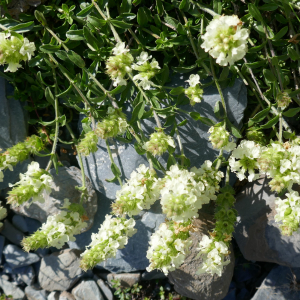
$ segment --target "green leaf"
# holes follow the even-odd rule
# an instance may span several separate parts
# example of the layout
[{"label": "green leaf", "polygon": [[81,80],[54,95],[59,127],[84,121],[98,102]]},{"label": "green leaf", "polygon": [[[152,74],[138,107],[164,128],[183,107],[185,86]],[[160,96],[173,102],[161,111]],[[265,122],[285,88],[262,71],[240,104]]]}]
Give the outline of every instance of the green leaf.
[{"label": "green leaf", "polygon": [[257,123],[263,121],[268,114],[269,114],[270,108],[271,107],[269,107],[265,109],[256,114],[254,117],[249,120],[248,125],[249,127],[253,125],[255,123]]},{"label": "green leaf", "polygon": [[242,136],[238,128],[233,125],[229,120],[227,117],[226,121],[227,127],[228,125],[229,130],[232,134],[234,136],[237,138],[242,138]]},{"label": "green leaf", "polygon": [[80,18],[85,18],[92,12],[94,5],[92,4],[88,6],[79,12],[76,16]]},{"label": "green leaf", "polygon": [[46,53],[54,53],[58,51],[58,49],[59,51],[61,47],[60,45],[56,45],[46,44],[47,45],[43,45],[39,47],[40,51]]},{"label": "green leaf", "polygon": [[114,95],[122,93],[126,88],[126,86],[122,85],[120,85],[118,86],[114,89],[109,92],[109,94]]},{"label": "green leaf", "polygon": [[59,119],[56,121],[56,119],[52,120],[54,121],[48,121],[50,122],[42,121],[41,119],[37,122],[45,126],[48,126],[53,125],[57,122],[58,122],[61,123],[61,126],[65,126],[66,122],[66,117],[67,116],[63,115],[57,118]]},{"label": "green leaf", "polygon": [[190,115],[194,120],[199,121],[208,126],[212,126],[215,125],[215,122],[210,119],[209,119],[205,117],[201,117],[201,115],[199,113],[195,112],[191,112],[189,113]]},{"label": "green leaf", "polygon": [[123,13],[129,13],[131,11],[132,5],[131,0],[122,0],[122,2],[120,7],[120,11],[121,15]]},{"label": "green leaf", "polygon": [[173,155],[174,154],[169,154],[168,160],[167,163],[167,169],[168,169],[173,165],[177,164],[177,163]]},{"label": "green leaf", "polygon": [[176,125],[179,126],[183,126],[187,124],[188,120],[186,119],[184,120],[178,124]]},{"label": "green leaf", "polygon": [[163,85],[168,81],[169,77],[169,68],[167,64],[164,64],[164,68],[163,66],[162,70],[160,74],[160,77],[162,85]]},{"label": "green leaf", "polygon": [[293,48],[288,48],[288,53],[290,58],[295,61],[300,59],[300,57],[297,53]]},{"label": "green leaf", "polygon": [[179,86],[180,87],[177,87],[171,90],[170,93],[171,95],[176,96],[174,95],[179,95],[185,92],[185,89],[183,87]]},{"label": "green leaf", "polygon": [[245,63],[245,65],[251,69],[253,69],[261,67],[266,65],[266,62],[264,61],[257,61],[259,62],[249,63]]},{"label": "green leaf", "polygon": [[288,31],[288,26],[286,26],[282,28],[272,39],[273,41],[277,41],[281,39]]},{"label": "green leaf", "polygon": [[121,172],[118,167],[113,161],[111,164],[111,169],[113,173],[116,177],[120,177],[121,176]]},{"label": "green leaf", "polygon": [[106,25],[107,21],[102,19],[97,18],[93,16],[88,16],[87,19],[87,21],[93,25],[98,28],[100,28]]},{"label": "green leaf", "polygon": [[98,42],[94,35],[92,34],[90,29],[86,26],[84,26],[83,29],[83,34],[87,42],[87,46],[93,51],[97,50],[99,49],[98,44]]},{"label": "green leaf", "polygon": [[228,67],[224,67],[220,75],[219,80],[220,81],[224,81],[224,80],[228,79],[229,72],[229,68]]},{"label": "green leaf", "polygon": [[125,21],[111,20],[109,21],[115,26],[123,29],[127,29],[132,27],[134,25],[124,22]]},{"label": "green leaf", "polygon": [[279,115],[276,116],[265,124],[265,125],[260,126],[261,129],[266,129],[270,128],[275,125],[276,125],[279,120]]},{"label": "green leaf", "polygon": [[48,86],[45,90],[45,96],[47,101],[54,107],[55,105],[55,99],[49,87]]},{"label": "green leaf", "polygon": [[221,102],[222,101],[217,101],[214,108],[214,112],[217,118],[220,119],[224,119],[226,117],[226,113]]},{"label": "green leaf", "polygon": [[248,52],[251,53],[257,53],[259,51],[266,45],[267,41],[266,41],[261,44],[261,45],[250,48],[249,48]]},{"label": "green leaf", "polygon": [[146,13],[144,7],[140,7],[138,10],[137,17],[137,21],[139,25],[143,27],[143,26],[147,25],[148,21],[148,18]]},{"label": "green leaf", "polygon": [[217,14],[221,14],[222,10],[222,2],[218,0],[213,0],[213,9]]},{"label": "green leaf", "polygon": [[259,7],[259,10],[268,11],[273,11],[277,9],[278,7],[278,5],[274,3],[269,3],[265,4]]},{"label": "green leaf", "polygon": [[287,110],[289,111],[283,112],[283,115],[287,117],[292,117],[296,115],[296,114],[300,112],[300,107],[296,108],[294,108]]},{"label": "green leaf", "polygon": [[197,66],[196,64],[188,67],[172,67],[173,71],[180,73],[186,73],[190,72],[196,68]]},{"label": "green leaf", "polygon": [[275,82],[277,79],[274,75],[270,70],[264,69],[263,72],[264,77],[269,81],[271,82]]},{"label": "green leaf", "polygon": [[162,0],[156,0],[156,5],[157,11],[160,16],[163,15],[164,11],[164,6],[163,8]]},{"label": "green leaf", "polygon": [[69,38],[71,40],[84,40],[84,36],[83,31],[82,29],[78,30],[69,30],[66,34],[67,38]]},{"label": "green leaf", "polygon": [[134,147],[136,151],[139,155],[143,155],[147,152],[146,151],[140,144],[136,143],[135,142]]},{"label": "green leaf", "polygon": [[262,16],[260,12],[256,6],[255,4],[248,4],[248,8],[249,12],[256,20],[261,22],[263,23],[264,21]]},{"label": "green leaf", "polygon": [[187,3],[187,0],[183,0],[180,2],[179,9],[182,10],[185,8],[185,7]]},{"label": "green leaf", "polygon": [[142,101],[140,102],[134,107],[131,120],[130,123],[131,124],[132,124],[136,121],[142,118],[142,117],[144,113],[145,103],[146,102]]},{"label": "green leaf", "polygon": [[11,31],[14,31],[18,33],[22,33],[30,31],[34,26],[34,22],[32,21],[27,23],[22,23],[17,25],[10,28]]},{"label": "green leaf", "polygon": [[80,68],[84,68],[85,67],[85,63],[83,59],[81,58],[82,57],[73,51],[71,50],[67,52],[68,58],[76,65]]},{"label": "green leaf", "polygon": [[35,10],[34,13],[35,17],[43,26],[47,25],[47,23],[46,18],[45,18],[43,13],[37,10]]}]

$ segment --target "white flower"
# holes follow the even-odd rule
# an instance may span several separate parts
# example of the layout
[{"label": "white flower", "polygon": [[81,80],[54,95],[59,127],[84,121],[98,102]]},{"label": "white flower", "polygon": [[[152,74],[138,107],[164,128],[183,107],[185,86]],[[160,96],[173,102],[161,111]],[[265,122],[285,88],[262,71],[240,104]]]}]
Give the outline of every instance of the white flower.
[{"label": "white flower", "polygon": [[138,84],[145,90],[149,90],[152,88],[150,87],[154,85],[154,83],[147,78],[149,77],[144,77],[140,74],[134,75],[133,80],[137,81],[135,80],[141,81]]},{"label": "white flower", "polygon": [[218,16],[213,19],[206,28],[206,33],[202,37],[204,41],[201,46],[207,52],[213,57],[216,58],[216,62],[222,66],[233,65],[235,61],[237,61],[244,57],[248,50],[247,41],[249,34],[248,29],[242,29],[242,23],[240,19],[235,15],[231,16],[226,16]]},{"label": "white flower", "polygon": [[92,233],[92,241],[85,251],[81,255],[82,259],[81,263],[81,267],[85,270],[92,268],[97,264],[109,258],[115,257],[118,249],[123,249],[128,242],[128,238],[136,233],[135,222],[132,218],[127,220],[124,218],[114,218],[110,215],[106,215],[105,220],[99,229],[99,233]]},{"label": "white flower", "polygon": [[126,49],[125,42],[118,42],[113,50],[112,49],[113,54],[117,56],[118,55],[129,52],[129,49]]},{"label": "white flower", "polygon": [[154,69],[161,69],[157,61],[155,60],[157,59],[152,59],[152,63],[151,61],[150,66]]},{"label": "white flower", "polygon": [[135,59],[137,59],[137,65],[142,65],[146,62],[152,58],[152,56],[147,53],[148,52],[142,51],[140,55],[141,56],[139,56]]},{"label": "white flower", "polygon": [[179,238],[177,233],[175,231],[175,227],[181,224],[176,223],[172,223],[173,226],[169,226],[169,223],[162,223],[157,231],[151,235],[150,242],[149,241],[150,246],[147,252],[147,258],[149,259],[150,263],[149,267],[147,267],[147,271],[151,271],[155,269],[158,269],[162,271],[167,275],[171,271],[175,270],[177,268],[183,263],[185,258],[188,253],[188,249],[192,242],[189,238],[188,240],[189,235],[188,230],[185,230],[185,236],[183,239]]},{"label": "white flower", "polygon": [[11,72],[15,72],[19,69],[17,68],[22,68],[22,65],[18,63],[10,62],[9,61],[8,66],[4,71],[5,72],[9,72],[7,71]]},{"label": "white flower", "polygon": [[127,81],[121,76],[117,76],[114,80],[113,82],[113,86],[116,87],[120,85],[127,85]]},{"label": "white flower", "polygon": [[23,42],[23,46],[21,48],[19,52],[23,55],[27,55],[28,60],[30,60],[33,55],[34,55],[34,51],[36,50],[35,44],[32,42],[28,42],[30,41],[26,38],[24,38]]},{"label": "white flower", "polygon": [[113,210],[116,215],[120,215],[127,214],[131,217],[131,216],[139,214],[143,209],[149,209],[152,204],[159,198],[159,189],[157,183],[156,175],[155,171],[150,169],[144,165],[140,165],[139,168],[131,173],[130,178],[127,183],[122,186],[121,190],[117,191],[116,195],[116,199],[112,206]]},{"label": "white flower", "polygon": [[197,74],[192,74],[189,76],[189,80],[186,80],[186,82],[188,82],[190,86],[190,87],[194,87],[198,84],[200,83],[200,76]]}]

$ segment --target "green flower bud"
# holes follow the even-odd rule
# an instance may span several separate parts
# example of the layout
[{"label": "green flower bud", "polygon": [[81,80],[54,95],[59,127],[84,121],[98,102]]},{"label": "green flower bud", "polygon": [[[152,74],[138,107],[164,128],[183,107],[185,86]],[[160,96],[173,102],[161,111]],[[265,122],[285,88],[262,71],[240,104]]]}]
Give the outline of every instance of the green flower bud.
[{"label": "green flower bud", "polygon": [[223,148],[228,151],[229,151],[233,150],[236,146],[236,144],[232,142],[229,141],[229,132],[227,132],[226,128],[225,130],[224,123],[222,122],[210,127],[211,128],[207,131],[210,133],[209,141],[210,140],[214,148],[220,149]]},{"label": "green flower bud", "polygon": [[277,95],[276,100],[278,107],[280,107],[284,109],[290,104],[292,100],[291,99],[287,92],[281,92]]},{"label": "green flower bud", "polygon": [[167,151],[169,146],[175,148],[175,144],[174,141],[171,136],[166,135],[163,131],[162,129],[155,129],[158,131],[153,133],[150,136],[150,140],[143,145],[143,148],[151,153],[155,156],[157,155],[161,155],[165,152]]},{"label": "green flower bud", "polygon": [[93,131],[88,131],[90,132],[86,133],[84,137],[78,145],[77,148],[78,152],[85,156],[91,155],[89,154],[97,152],[98,148],[97,147],[98,138],[95,132]]},{"label": "green flower bud", "polygon": [[126,131],[127,126],[128,126],[125,114],[119,109],[109,108],[108,111],[108,116],[101,121],[103,122],[98,122],[98,123],[95,130],[95,134],[101,138],[103,139],[112,138],[122,134]]},{"label": "green flower bud", "polygon": [[251,141],[253,141],[257,143],[262,145],[266,145],[268,143],[267,139],[262,131],[259,130],[255,128],[251,128],[247,131],[246,135],[247,139]]}]

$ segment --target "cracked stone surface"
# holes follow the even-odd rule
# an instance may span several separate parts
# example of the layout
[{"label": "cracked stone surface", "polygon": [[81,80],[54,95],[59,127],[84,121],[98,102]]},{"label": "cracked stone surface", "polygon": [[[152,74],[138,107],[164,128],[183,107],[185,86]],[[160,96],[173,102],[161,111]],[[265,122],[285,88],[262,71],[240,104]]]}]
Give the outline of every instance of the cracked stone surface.
[{"label": "cracked stone surface", "polygon": [[[98,151],[83,159],[85,173],[91,180],[94,187],[100,194],[98,198],[98,209],[93,227],[88,231],[78,236],[76,242],[70,242],[69,247],[84,250],[91,240],[91,234],[97,232],[105,217],[105,215],[111,211],[110,206],[115,198],[116,191],[120,189],[120,185],[113,182],[108,182],[104,179],[112,179],[114,176],[110,168],[110,161],[106,148],[106,144],[104,140],[99,139],[98,144]],[[118,250],[116,258],[108,260],[95,267],[104,268],[115,273],[128,272],[132,272],[145,269],[149,264],[146,254],[148,247],[148,242],[151,235],[166,218],[161,212],[159,203],[155,203],[148,212],[142,212],[136,219],[138,232],[130,239],[128,244],[123,250]],[[187,124],[178,128],[187,157],[191,159],[191,166],[200,167],[205,160],[214,160],[218,153],[208,141],[208,132],[209,127],[199,122],[194,121],[190,116],[178,114],[177,119],[177,124],[186,118],[188,122]],[[114,161],[121,171],[123,181],[141,164],[148,165],[147,158],[136,153],[133,143],[126,144],[118,141],[110,141]],[[236,80],[234,85],[223,90],[224,96],[226,100],[229,118],[234,125],[239,126],[241,125],[244,110],[247,104],[247,96],[246,88],[241,80]],[[202,102],[192,107],[189,105],[180,106],[184,110],[199,112],[204,117],[217,121],[214,115],[214,106],[220,99],[217,89],[211,86],[204,90],[204,98]],[[186,81],[190,74],[176,74],[169,85],[172,86],[187,85]],[[141,122],[147,136],[152,133],[156,125],[152,119]],[[169,155],[165,154],[159,161],[165,166]],[[126,113],[130,116],[130,111]],[[80,121],[78,126],[81,127]]]}]

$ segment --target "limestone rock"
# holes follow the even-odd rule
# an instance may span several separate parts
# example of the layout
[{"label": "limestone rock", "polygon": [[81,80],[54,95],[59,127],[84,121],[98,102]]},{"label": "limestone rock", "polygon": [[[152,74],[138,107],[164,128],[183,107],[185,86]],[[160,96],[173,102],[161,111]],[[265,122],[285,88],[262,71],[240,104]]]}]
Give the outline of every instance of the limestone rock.
[{"label": "limestone rock", "polygon": [[35,272],[32,266],[25,266],[23,267],[17,268],[13,270],[13,274],[16,274],[18,278],[19,279],[23,281],[26,285],[30,286],[34,283],[35,277]]},{"label": "limestone rock", "polygon": [[95,275],[94,279],[97,283],[100,289],[108,300],[114,300],[114,297],[112,292],[108,285],[106,284],[105,283],[102,279]]},{"label": "limestone rock", "polygon": [[144,281],[150,280],[161,279],[165,279],[166,277],[166,275],[162,272],[158,270],[154,270],[150,272],[147,271],[143,272],[141,276],[141,280],[146,280]]},{"label": "limestone rock", "polygon": [[75,300],[75,297],[71,294],[65,291],[61,293],[58,300]]},{"label": "limestone rock", "polygon": [[234,236],[243,255],[247,260],[258,261],[273,262],[282,265],[294,267],[300,267],[300,251],[298,246],[300,243],[300,236],[299,232],[295,232],[292,236],[283,236],[279,228],[279,224],[275,222],[274,217],[276,213],[275,206],[275,199],[277,195],[271,191],[268,185],[268,179],[263,177],[254,182],[249,182],[236,197],[236,203],[235,207],[238,212],[238,216]]},{"label": "limestone rock", "polygon": [[300,299],[300,291],[299,287],[300,273],[300,268],[293,268],[294,275],[288,267],[280,266],[275,266],[271,271],[265,279],[251,300],[260,300],[264,299],[271,300],[296,300]]},{"label": "limestone rock", "polygon": [[[115,273],[132,272],[146,269],[149,264],[146,254],[150,237],[160,224],[165,218],[160,209],[160,204],[156,203],[147,213],[141,213],[136,219],[136,223],[137,233],[130,239],[128,244],[124,249],[118,250],[116,258],[109,259],[96,267],[103,268]],[[114,177],[110,167],[111,163],[106,148],[105,140],[98,139],[98,151],[83,159],[85,174],[90,178],[95,189],[101,193],[101,198],[95,220],[97,220],[91,230],[78,236],[76,241],[69,243],[70,247],[84,250],[84,248],[91,240],[91,234],[97,232],[104,219],[105,215],[110,212],[110,205],[115,198],[116,191],[120,189],[120,185],[113,182],[107,182],[106,179],[110,179]],[[177,119],[178,123],[185,119],[189,120],[187,124],[178,128],[187,157],[191,160],[191,166],[200,167],[206,159],[214,160],[218,153],[208,141],[208,132],[209,127],[198,121],[194,121],[189,115],[184,115],[178,114]],[[112,154],[116,164],[122,172],[122,179],[129,178],[131,173],[141,164],[149,165],[145,157],[136,153],[133,143],[126,144],[118,141],[110,141]],[[243,117],[243,113],[247,103],[246,89],[242,81],[236,80],[234,85],[223,90],[227,105],[229,118],[235,126],[239,126]],[[197,104],[193,107],[186,105],[181,106],[182,110],[200,112],[202,116],[216,121],[214,114],[214,107],[216,103],[220,98],[217,88],[209,87],[204,92],[204,98],[201,103]],[[174,86],[185,85],[190,74],[177,74],[172,82],[167,85]],[[153,120],[141,120],[142,126],[146,135],[152,134],[156,125]],[[165,166],[169,155],[165,154],[159,161]],[[130,115],[129,110],[126,114]]]},{"label": "limestone rock", "polygon": [[231,253],[229,257],[230,259],[230,263],[224,267],[221,278],[217,275],[212,275],[205,273],[200,275],[196,275],[197,270],[199,269],[203,261],[201,257],[196,258],[198,253],[197,249],[202,238],[203,234],[208,234],[214,227],[212,220],[212,216],[205,214],[200,214],[199,219],[195,220],[194,224],[199,230],[191,234],[191,236],[193,243],[190,249],[190,253],[186,258],[183,264],[179,268],[174,271],[169,273],[168,277],[170,281],[174,286],[175,291],[181,295],[196,300],[222,300],[226,295],[233,275],[234,265],[234,256],[232,248],[230,249]]},{"label": "limestone rock", "polygon": [[12,223],[16,228],[24,233],[28,232],[28,229],[27,224],[24,217],[20,215],[16,214],[15,214],[12,219]]},{"label": "limestone rock", "polygon": [[73,287],[83,274],[83,270],[79,268],[80,262],[80,251],[73,249],[68,249],[62,251],[53,253],[50,255],[46,256],[42,259],[39,273],[38,278],[40,284],[42,288],[48,291],[64,291],[69,289]]},{"label": "limestone rock", "polygon": [[140,273],[124,273],[118,274],[110,273],[107,278],[110,285],[114,285],[113,284],[112,280],[116,280],[120,281],[121,286],[125,288],[132,287],[132,286],[140,281],[141,277]]},{"label": "limestone rock", "polygon": [[[60,167],[57,175],[55,169],[51,169],[50,172],[53,178],[53,182],[51,186],[52,190],[50,195],[45,196],[45,203],[35,202],[30,205],[26,203],[18,207],[12,208],[15,212],[40,221],[40,222],[45,223],[49,215],[54,215],[60,212],[60,207],[63,205],[65,197],[69,199],[71,203],[79,203],[81,193],[74,187],[82,185],[81,176],[81,170],[73,166],[71,167]],[[97,196],[95,191],[94,191],[89,178],[86,178],[86,184],[89,196],[89,198],[85,201],[83,205],[86,211],[88,219],[88,227],[84,229],[84,231],[88,230],[92,226],[95,214],[97,210]]]},{"label": "limestone rock", "polygon": [[52,292],[48,295],[47,300],[59,300],[60,293],[56,291],[55,291],[53,292]]},{"label": "limestone rock", "polygon": [[76,300],[91,300],[89,299],[98,300],[103,300],[105,299],[99,289],[95,281],[93,280],[84,280],[79,284],[72,290],[72,294],[73,294]]},{"label": "limestone rock", "polygon": [[5,219],[3,223],[3,228],[1,232],[1,234],[5,237],[11,242],[16,245],[19,245],[20,247],[20,243],[24,237],[25,237],[23,233],[16,228],[6,219]]},{"label": "limestone rock", "polygon": [[20,288],[16,286],[12,283],[1,278],[0,279],[0,286],[5,294],[7,295],[11,295],[13,298],[13,300],[24,300],[25,298],[25,294]]},{"label": "limestone rock", "polygon": [[[4,150],[11,147],[19,142],[23,142],[27,136],[27,116],[20,102],[12,98],[8,99],[7,96],[9,93],[9,88],[8,84],[2,76],[0,79],[0,148]],[[15,166],[13,171],[7,170],[4,173],[4,181],[0,183],[0,190],[7,188],[9,183],[14,183],[19,180],[19,173],[23,173],[26,172],[29,161],[27,159],[24,163],[19,163]]]},{"label": "limestone rock", "polygon": [[30,265],[40,260],[40,258],[37,254],[24,252],[23,250],[16,246],[11,244],[5,246],[3,253],[6,261],[12,269],[14,269]]},{"label": "limestone rock", "polygon": [[47,300],[47,294],[45,290],[37,290],[29,286],[28,285],[25,289],[25,293],[28,299],[29,300]]}]

